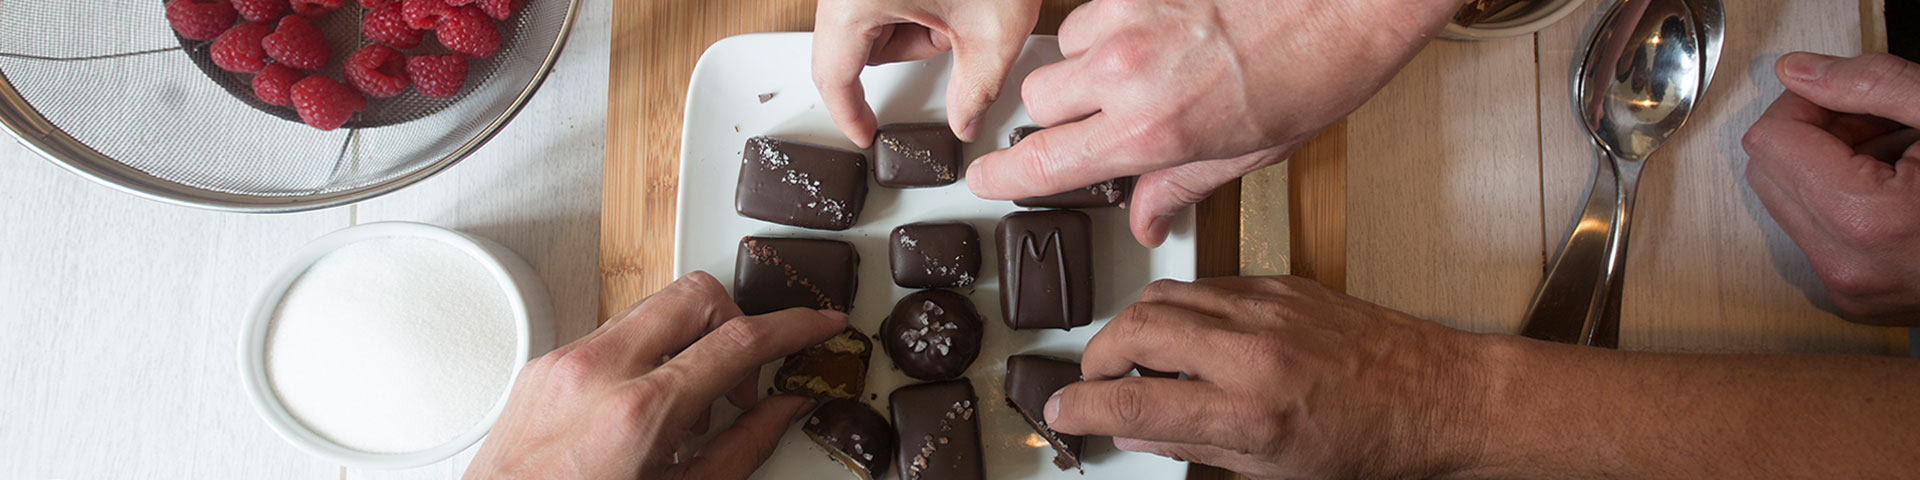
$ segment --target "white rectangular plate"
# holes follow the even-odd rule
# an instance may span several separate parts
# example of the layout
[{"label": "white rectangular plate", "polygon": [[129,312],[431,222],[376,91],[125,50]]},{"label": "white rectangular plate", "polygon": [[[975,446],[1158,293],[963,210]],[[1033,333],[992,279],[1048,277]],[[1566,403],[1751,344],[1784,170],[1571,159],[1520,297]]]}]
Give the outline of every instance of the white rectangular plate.
[{"label": "white rectangular plate", "polygon": [[[872,185],[857,226],[841,233],[802,229],[740,217],[732,206],[744,142],[751,136],[764,135],[848,149],[856,148],[837,131],[810,78],[810,33],[738,35],[713,44],[701,57],[691,79],[683,135],[675,252],[675,275],[703,269],[731,285],[738,240],[747,234],[838,239],[854,244],[861,258],[859,287],[849,322],[864,333],[874,334],[896,300],[913,291],[891,282],[887,242],[892,227],[913,222],[947,220],[970,222],[982,235],[983,271],[975,288],[956,290],[972,299],[987,326],[982,352],[968,372],[980,404],[979,420],[988,479],[1185,478],[1186,464],[1147,454],[1117,451],[1107,438],[1088,439],[1086,473],[1058,471],[1050,462],[1053,452],[1003,399],[1004,359],[1016,353],[1043,353],[1078,359],[1088,339],[1135,298],[1148,282],[1161,278],[1193,279],[1196,260],[1192,209],[1178,216],[1170,238],[1156,250],[1139,246],[1128,231],[1125,209],[1086,209],[1094,221],[1095,323],[1073,330],[1013,331],[1001,319],[993,231],[1000,216],[1021,209],[1010,202],[979,200],[962,183],[936,188],[899,190]],[[945,122],[944,100],[951,57],[944,55],[926,60],[868,68],[862,76],[868,98],[882,123]],[[1021,80],[1036,68],[1060,59],[1056,40],[1048,35],[1030,38],[995,106],[982,119],[982,138],[963,149],[968,160],[1005,146],[1012,128],[1031,123],[1019,104]],[[852,478],[796,428],[788,429],[777,451],[755,478]],[[894,368],[877,343],[869,373],[865,400],[884,415],[888,412],[887,397],[896,387],[916,382]],[[721,401],[714,425],[727,425],[738,411]],[[761,390],[766,391],[774,364],[764,371]]]}]

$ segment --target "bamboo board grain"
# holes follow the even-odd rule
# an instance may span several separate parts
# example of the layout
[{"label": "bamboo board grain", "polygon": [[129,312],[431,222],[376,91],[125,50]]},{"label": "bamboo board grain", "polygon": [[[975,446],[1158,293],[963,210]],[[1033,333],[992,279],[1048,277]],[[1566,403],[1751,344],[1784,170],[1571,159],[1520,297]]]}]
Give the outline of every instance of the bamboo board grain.
[{"label": "bamboo board grain", "polygon": [[[613,9],[602,214],[600,311],[602,319],[670,282],[680,136],[687,82],[698,57],[711,43],[732,35],[756,32],[810,30],[815,2],[807,1],[729,0],[616,2]],[[1198,206],[1199,256],[1198,273],[1203,276],[1235,275],[1239,265],[1239,182],[1233,182]],[[1080,0],[1044,0],[1036,33],[1050,34]],[[1194,468],[1190,478],[1233,478],[1223,471],[1202,466]]]}]

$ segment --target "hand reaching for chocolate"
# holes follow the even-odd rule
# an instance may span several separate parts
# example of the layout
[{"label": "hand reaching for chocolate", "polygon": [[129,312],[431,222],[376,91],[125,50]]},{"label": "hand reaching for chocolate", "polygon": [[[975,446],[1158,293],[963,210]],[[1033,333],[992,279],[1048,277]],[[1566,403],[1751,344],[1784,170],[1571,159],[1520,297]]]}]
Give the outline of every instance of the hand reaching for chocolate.
[{"label": "hand reaching for chocolate", "polygon": [[1065,60],[1040,68],[1027,77],[1021,91],[1029,116],[1047,129],[1031,135],[1016,146],[978,158],[965,176],[972,191],[983,198],[1009,200],[1056,193],[1115,178],[1139,175],[1131,200],[1130,226],[1139,243],[1157,247],[1169,233],[1171,216],[1230,180],[1285,159],[1298,145],[1358,107],[1393,76],[1461,6],[1459,0],[1096,0],[1076,8],[1060,27],[1059,44]]},{"label": "hand reaching for chocolate", "polygon": [[977,120],[995,100],[1010,69],[1037,22],[1040,0],[821,0],[816,11],[812,69],[814,82],[839,129],[860,148],[870,148],[879,122],[865,99],[859,75],[864,66],[923,59],[953,50],[955,64],[947,93],[949,125],[960,139],[970,142],[977,138]]},{"label": "hand reaching for chocolate", "polygon": [[[1475,397],[1486,392],[1482,336],[1459,331],[1360,301],[1297,277],[1210,278],[1191,283],[1165,280],[1151,284],[1137,302],[1108,323],[1089,343],[1081,362],[1086,381],[1062,388],[1045,407],[1046,422],[1059,433],[1113,436],[1116,447],[1224,467],[1257,478],[1424,478],[1444,475],[1481,454],[1476,431],[1490,428],[1488,403]],[[1123,376],[1137,367],[1186,374],[1187,380]]]},{"label": "hand reaching for chocolate", "polygon": [[1750,129],[1742,142],[1750,158],[1746,172],[1748,182],[1766,209],[1806,255],[1841,314],[1857,322],[1888,325],[1913,325],[1920,313],[1920,207],[1920,112],[1920,66],[1883,53],[1850,59],[1796,52],[1780,58],[1775,69],[1786,90]]},{"label": "hand reaching for chocolate", "polygon": [[[789,309],[758,316],[744,316],[717,280],[704,272],[692,273],[616,315],[595,331],[528,364],[516,379],[507,407],[467,472],[469,478],[563,478],[744,479],[768,458],[788,425],[810,409],[811,400],[786,394],[761,400],[754,391],[761,366],[839,333],[846,327],[845,314],[829,310]],[[679,455],[684,439],[707,432],[711,405],[722,396],[745,411],[734,424],[687,457]]]}]

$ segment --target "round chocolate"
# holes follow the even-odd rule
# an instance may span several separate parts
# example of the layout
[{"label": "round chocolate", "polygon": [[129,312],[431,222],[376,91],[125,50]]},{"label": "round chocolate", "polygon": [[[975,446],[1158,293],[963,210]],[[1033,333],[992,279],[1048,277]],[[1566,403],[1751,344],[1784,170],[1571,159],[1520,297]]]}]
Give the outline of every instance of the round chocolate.
[{"label": "round chocolate", "polygon": [[896,366],[909,376],[920,380],[942,380],[961,376],[978,356],[984,329],[981,319],[968,298],[946,290],[924,290],[907,295],[899,301],[881,327],[880,335],[883,347]]}]

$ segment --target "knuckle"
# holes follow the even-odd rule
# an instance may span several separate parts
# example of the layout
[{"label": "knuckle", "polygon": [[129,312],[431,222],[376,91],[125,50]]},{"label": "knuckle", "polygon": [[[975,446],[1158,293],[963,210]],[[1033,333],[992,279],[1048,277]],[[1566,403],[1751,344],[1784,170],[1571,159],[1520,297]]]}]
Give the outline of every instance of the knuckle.
[{"label": "knuckle", "polygon": [[583,391],[593,382],[601,368],[599,355],[592,350],[583,348],[570,351],[551,360],[548,371],[552,379],[558,386],[567,391]]},{"label": "knuckle", "polygon": [[1032,158],[1023,164],[1027,180],[1018,183],[1024,183],[1034,185],[1052,185],[1056,176],[1055,171],[1065,159],[1055,150],[1051,135],[1038,134],[1029,136],[1021,142],[1025,144],[1032,144]]},{"label": "knuckle", "polygon": [[1141,295],[1141,299],[1152,298],[1166,298],[1174,296],[1178,293],[1185,282],[1172,279],[1158,279],[1148,284]]},{"label": "knuckle", "polygon": [[1145,385],[1139,382],[1123,381],[1117,382],[1107,403],[1107,413],[1111,419],[1121,425],[1135,425],[1142,418],[1148,393]]},{"label": "knuckle", "polygon": [[644,380],[635,384],[630,388],[624,388],[609,394],[601,405],[599,414],[600,420],[611,425],[645,425],[651,416],[664,409],[665,391]]},{"label": "knuckle", "polygon": [[1124,39],[1116,39],[1108,47],[1102,50],[1094,65],[1095,71],[1117,78],[1129,78],[1147,70],[1150,61],[1149,52],[1135,42]]},{"label": "knuckle", "polygon": [[772,337],[755,323],[744,319],[735,319],[714,330],[709,336],[725,352],[759,352],[767,349],[772,341]]},{"label": "knuckle", "polygon": [[1872,296],[1890,291],[1897,285],[1897,281],[1887,275],[1872,268],[1848,262],[1821,262],[1814,265],[1816,272],[1829,291],[1829,296],[1836,300],[1836,306],[1843,303],[1841,300],[1852,300]]}]

